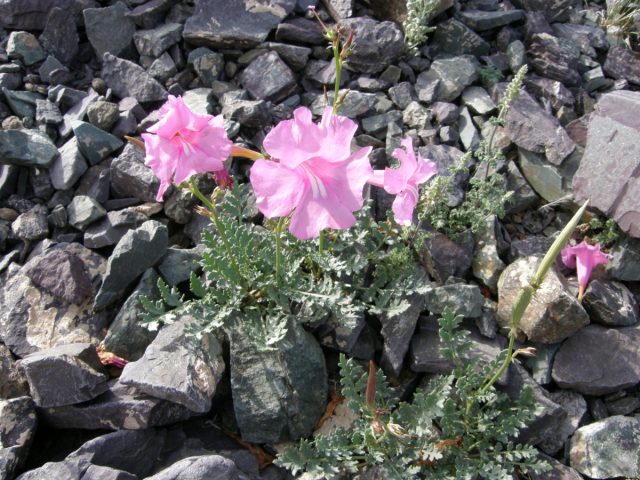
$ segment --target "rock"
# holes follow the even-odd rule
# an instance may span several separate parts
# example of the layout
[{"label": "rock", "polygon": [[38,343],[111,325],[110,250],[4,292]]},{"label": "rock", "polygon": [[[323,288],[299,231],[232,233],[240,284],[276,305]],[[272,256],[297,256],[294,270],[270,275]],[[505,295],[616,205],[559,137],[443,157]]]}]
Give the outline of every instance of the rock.
[{"label": "rock", "polygon": [[239,329],[229,330],[231,383],[235,416],[244,441],[259,443],[271,443],[296,439],[310,434],[324,410],[327,396],[327,377],[324,357],[316,340],[297,323],[293,318],[288,323],[286,336],[271,350],[258,349],[250,338]]},{"label": "rock", "polygon": [[[168,52],[164,52],[160,57],[153,61],[147,72],[154,78],[163,84],[177,73],[177,67],[171,56]],[[135,131],[137,125],[131,130]]]},{"label": "rock", "polygon": [[117,104],[110,102],[100,100],[91,104],[87,109],[87,116],[90,123],[99,129],[106,132],[109,131],[119,118],[119,110]]},{"label": "rock", "polygon": [[446,308],[450,308],[455,315],[461,314],[466,318],[476,318],[482,315],[482,307],[484,299],[477,285],[468,285],[461,283],[455,283],[429,289],[425,295],[425,307],[431,314],[442,314]]},{"label": "rock", "polygon": [[575,3],[571,0],[514,0],[512,3],[517,7],[525,10],[529,12],[542,12],[549,22],[559,22],[568,20],[571,13],[574,9]]},{"label": "rock", "polygon": [[156,58],[169,48],[180,41],[183,27],[180,23],[165,23],[155,28],[147,30],[139,30],[134,33],[133,37],[134,43],[140,55],[143,55]]},{"label": "rock", "polygon": [[133,209],[123,209],[125,210],[112,211],[108,212],[106,217],[100,221],[88,227],[84,233],[84,245],[89,248],[95,249],[116,244],[128,230],[137,228],[143,223],[148,220],[147,216]]},{"label": "rock", "polygon": [[640,240],[629,238],[625,236],[614,245],[611,251],[612,258],[607,266],[607,270],[611,278],[622,281],[640,281]]},{"label": "rock", "polygon": [[38,73],[42,81],[47,83],[51,83],[51,76],[54,71],[64,71],[68,73],[68,69],[59,61],[53,56],[49,55],[46,59],[40,66],[38,70]]},{"label": "rock", "polygon": [[204,86],[210,87],[217,81],[224,70],[224,58],[222,54],[217,52],[214,52],[204,47],[200,47],[189,53],[188,59],[188,63],[193,66],[196,73]]},{"label": "rock", "polygon": [[12,232],[20,239],[27,242],[30,242],[43,239],[48,235],[49,231],[46,216],[46,208],[44,212],[39,207],[35,207],[29,211],[19,215],[17,219],[11,225]]},{"label": "rock", "polygon": [[[458,149],[454,147],[446,145],[427,145],[418,149],[418,154],[424,158],[429,159],[436,163],[439,175],[447,176],[451,176],[451,170],[459,163],[463,153]],[[466,183],[468,179],[468,174],[464,173],[456,173],[453,180],[447,203],[449,207],[456,207],[463,201],[466,190]],[[455,240],[461,243],[465,242],[465,234],[460,234]]]},{"label": "rock", "polygon": [[465,10],[457,13],[457,18],[463,22],[476,32],[486,31],[521,21],[525,19],[525,15],[523,11],[519,10],[498,10],[494,11],[472,10]]},{"label": "rock", "polygon": [[455,122],[459,115],[459,107],[453,103],[441,102],[436,102],[431,106],[432,112],[433,112],[438,123],[442,125],[449,125]]},{"label": "rock", "polygon": [[603,395],[634,386],[640,382],[640,365],[639,361],[640,351],[638,340],[640,336],[640,331],[639,327],[606,328],[596,325],[589,325],[572,336],[564,342],[555,357],[552,374],[555,381],[561,388],[572,389],[586,395]]},{"label": "rock", "polygon": [[528,75],[525,80],[525,84],[528,90],[530,91],[538,98],[542,97],[550,101],[553,108],[557,110],[564,106],[573,108],[575,102],[575,98],[572,92],[569,90],[559,81],[541,77],[534,75]]},{"label": "rock", "polygon": [[57,149],[51,140],[45,135],[34,130],[18,129],[20,130],[0,130],[0,164],[6,164],[20,166],[44,168],[48,168],[54,160],[59,154]]},{"label": "rock", "polygon": [[[35,102],[39,99],[43,99],[41,95],[35,92],[25,91],[10,91],[3,87],[2,92],[7,103],[13,113],[21,119],[26,118],[33,119],[35,116]],[[14,128],[22,128],[18,126]]]},{"label": "rock", "polygon": [[[72,131],[72,124],[74,121],[83,119],[90,105],[97,100],[99,96],[98,93],[91,89],[88,95],[81,96],[65,114],[63,118],[63,125],[60,126],[59,131],[61,137],[66,138]],[[65,89],[61,91],[61,99],[55,101],[59,105],[64,102],[64,92],[69,89]],[[71,94],[75,97],[76,97],[76,94]]]},{"label": "rock", "polygon": [[[345,100],[340,109],[340,115],[353,119],[369,113],[373,108],[377,101],[377,95],[370,93],[363,93],[355,90],[341,89],[338,94],[341,99],[344,95]],[[312,103],[310,107],[314,115],[321,115],[326,105],[324,95],[318,95],[316,99]],[[333,98],[333,91],[328,93],[329,104],[330,106]]]},{"label": "rock", "polygon": [[22,31],[14,31],[9,36],[6,48],[7,53],[10,58],[21,60],[25,66],[30,66],[45,59],[46,54],[35,36],[30,33]]},{"label": "rock", "polygon": [[494,216],[487,221],[485,227],[475,235],[476,245],[473,256],[473,274],[477,278],[495,294],[497,291],[497,286],[500,275],[506,266],[499,256],[497,247],[498,243],[496,232],[498,226],[496,217]]},{"label": "rock", "polygon": [[468,108],[462,106],[456,126],[459,132],[461,144],[468,151],[473,151],[480,146],[480,142],[481,140],[479,132],[475,126]]},{"label": "rock", "polygon": [[402,82],[389,88],[388,92],[389,96],[394,103],[399,109],[403,110],[407,108],[413,101],[417,101],[418,99],[417,95],[413,86],[410,82]]},{"label": "rock", "polygon": [[6,400],[0,400],[0,478],[13,479],[15,472],[24,465],[35,434],[37,422],[36,414],[32,399],[27,396]]},{"label": "rock", "polygon": [[329,12],[336,22],[339,22],[352,16],[353,14],[354,0],[328,0],[325,4]]},{"label": "rock", "polygon": [[637,323],[639,310],[638,303],[631,292],[624,284],[617,282],[596,279],[590,281],[583,302],[585,308],[589,314],[592,321],[608,327],[621,326],[630,326]]},{"label": "rock", "polygon": [[69,303],[80,305],[88,299],[93,293],[90,275],[83,260],[76,255],[63,249],[53,249],[44,253],[38,262],[30,266],[26,273],[35,286],[59,299]]},{"label": "rock", "polygon": [[79,50],[79,46],[80,42],[75,21],[64,8],[56,7],[51,9],[47,17],[45,28],[39,37],[39,41],[44,49],[65,65],[69,65],[77,54]]},{"label": "rock", "polygon": [[179,480],[183,479],[198,480],[206,480],[210,479],[225,480],[231,480],[245,478],[244,474],[238,468],[232,460],[219,455],[205,455],[201,456],[194,456],[183,459],[175,463],[158,473],[146,479],[148,480]]},{"label": "rock", "polygon": [[141,103],[157,102],[166,100],[168,94],[162,85],[147,73],[143,68],[132,62],[117,57],[109,53],[104,53],[103,60],[102,77],[106,83],[119,98],[133,97]]},{"label": "rock", "polygon": [[28,386],[24,377],[17,367],[15,360],[8,347],[4,344],[0,344],[0,399],[9,399],[29,395]]},{"label": "rock", "polygon": [[119,300],[128,287],[146,270],[157,263],[165,253],[168,245],[168,234],[166,226],[156,221],[149,220],[136,229],[128,232],[120,239],[109,259],[103,281],[95,299],[94,310],[99,311]]},{"label": "rock", "polygon": [[128,15],[137,25],[143,28],[151,28],[161,23],[166,15],[167,11],[171,9],[179,1],[175,0],[152,0],[138,5],[129,12]]},{"label": "rock", "polygon": [[88,167],[86,160],[81,152],[76,138],[72,138],[63,145],[59,151],[60,155],[54,162],[49,171],[51,183],[56,190],[66,190],[72,188],[77,182],[83,174],[87,171]]},{"label": "rock", "polygon": [[544,155],[538,154],[519,148],[518,153],[519,164],[522,174],[532,189],[541,197],[549,202],[558,201],[571,193],[570,183],[572,178],[566,173],[564,168],[558,169],[545,159]]},{"label": "rock", "polygon": [[297,17],[281,23],[277,26],[275,37],[277,41],[289,41],[293,43],[298,43],[314,45],[324,45],[326,41],[324,38],[324,32],[319,24],[315,21],[304,18]]},{"label": "rock", "polygon": [[[265,40],[270,31],[274,28],[295,8],[296,0],[268,0],[260,4],[259,9],[247,4],[242,0],[198,0],[193,15],[186,20],[183,36],[185,40],[195,45],[201,45],[216,49],[221,48],[250,48]],[[210,22],[212,18],[216,19],[215,23]]]},{"label": "rock", "polygon": [[289,45],[284,43],[267,42],[259,46],[276,52],[294,71],[302,70],[305,66],[311,53],[311,48],[293,45]]},{"label": "rock", "polygon": [[567,415],[559,424],[555,432],[539,444],[538,447],[549,455],[553,455],[562,449],[565,443],[569,438],[587,418],[587,402],[581,394],[568,390],[557,390],[559,391],[549,393],[550,399],[562,407],[565,411]]},{"label": "rock", "polygon": [[[589,317],[569,288],[566,280],[554,265],[548,272],[540,287],[531,301],[522,318],[518,327],[518,331],[525,334],[529,340],[546,344],[558,342],[572,335],[589,323]],[[528,284],[535,273],[541,260],[541,257],[526,257],[517,260],[506,267],[502,273],[498,282],[499,301],[498,306],[498,322],[503,328],[508,328],[511,322],[511,312],[522,287]]]},{"label": "rock", "polygon": [[17,90],[21,87],[22,83],[22,79],[20,73],[0,73],[0,90],[6,88],[8,91]]},{"label": "rock", "polygon": [[424,262],[428,272],[438,283],[442,284],[450,277],[454,277],[465,278],[467,274],[471,269],[473,260],[473,245],[470,250],[454,242],[440,232],[434,231],[431,238],[425,241],[425,255]]},{"label": "rock", "polygon": [[436,50],[453,55],[463,55],[467,54],[477,56],[489,55],[490,47],[489,43],[468,27],[453,17],[443,22],[439,23],[433,35],[433,43]]},{"label": "rock", "polygon": [[622,416],[613,416],[578,429],[572,439],[569,453],[571,466],[582,474],[594,479],[607,479],[615,477],[623,477],[630,478],[640,476],[640,465],[638,461],[638,451],[640,447],[640,419]]},{"label": "rock", "polygon": [[111,187],[114,194],[118,197],[134,197],[139,198],[144,201],[154,202],[160,183],[158,179],[150,168],[144,165],[144,153],[137,147],[131,144],[126,144],[122,153],[111,164],[110,169]]},{"label": "rock", "polygon": [[[638,135],[640,124],[635,113],[640,105],[640,93],[627,91],[617,91],[603,95],[596,105],[595,111],[590,120],[585,151],[573,181],[573,186],[576,202],[580,203],[589,198],[591,206],[602,212],[609,218],[614,219],[621,229],[636,238],[640,237],[640,185],[636,173],[640,167],[640,142]],[[619,147],[624,144],[624,150]]]},{"label": "rock", "polygon": [[435,91],[435,100],[446,102],[450,102],[456,99],[463,91],[466,87],[470,85],[478,79],[478,73],[479,65],[475,57],[468,55],[464,55],[455,57],[435,60],[428,71],[421,73],[417,78],[415,87],[421,100],[426,101],[421,95],[421,90],[430,84],[437,84]]},{"label": "rock", "polygon": [[36,122],[40,124],[49,125],[56,125],[61,124],[63,120],[62,115],[58,107],[53,103],[47,100],[36,100]]},{"label": "rock", "polygon": [[49,11],[56,7],[69,7],[68,0],[6,0],[0,3],[0,16],[2,27],[19,30],[41,30],[44,28]]},{"label": "rock", "polygon": [[367,341],[370,328],[363,315],[359,315],[357,318],[351,319],[347,322],[338,320],[335,315],[331,314],[327,320],[314,331],[314,335],[323,346],[345,353],[352,357],[370,359],[374,356],[373,345],[370,349]]},{"label": "rock", "polygon": [[586,72],[582,76],[582,78],[584,85],[585,90],[590,93],[603,87],[609,84],[609,81],[605,77],[601,67],[599,66],[595,68]]},{"label": "rock", "polygon": [[640,85],[640,54],[626,48],[614,46],[609,49],[606,60],[603,66],[605,72],[610,76],[616,79],[624,79],[633,84]]},{"label": "rock", "polygon": [[106,211],[97,201],[90,197],[81,195],[79,195],[74,197],[70,204],[67,207],[68,220],[70,225],[79,230],[84,231],[88,226],[106,215]]},{"label": "rock", "polygon": [[84,23],[87,37],[93,48],[99,61],[103,60],[105,52],[117,57],[127,53],[132,43],[133,36],[136,30],[135,23],[126,15],[130,12],[123,2],[118,2],[108,7],[100,8],[87,8],[83,10]]},{"label": "rock", "polygon": [[582,53],[594,58],[597,56],[596,48],[600,50],[608,48],[608,43],[603,29],[599,27],[587,25],[581,25],[569,23],[554,23],[552,26],[554,34],[559,37],[570,41],[578,47]]},{"label": "rock", "polygon": [[55,347],[28,355],[18,362],[19,368],[23,371],[30,388],[31,395],[36,405],[40,407],[50,407],[80,403],[94,398],[107,390],[107,377],[94,346],[86,343],[76,343]]},{"label": "rock", "polygon": [[185,334],[188,327],[198,321],[192,317],[183,316],[173,319],[173,323],[162,328],[156,337],[139,360],[127,364],[120,378],[121,383],[128,386],[134,386],[138,390],[154,397],[180,404],[195,412],[202,413],[209,411],[216,387],[225,369],[222,353],[222,348],[217,340],[212,334],[204,332],[198,336]]},{"label": "rock", "polygon": [[579,86],[581,82],[581,78],[578,72],[578,60],[580,56],[579,48],[575,47],[572,43],[566,40],[558,38],[546,33],[534,34],[528,51],[530,63],[535,71],[541,76],[561,81],[566,85],[573,86]]},{"label": "rock", "polygon": [[539,473],[527,472],[527,474],[530,478],[530,480],[583,480],[583,477],[573,468],[566,466],[553,458],[545,455],[541,455],[544,460],[550,465],[551,469],[547,472]]},{"label": "rock", "polygon": [[292,93],[297,84],[295,77],[290,69],[280,58],[276,52],[269,52],[258,57],[240,74],[239,79],[242,85],[256,98],[262,100],[269,100],[276,103],[284,99]]},{"label": "rock", "polygon": [[199,268],[199,264],[204,250],[200,244],[194,248],[190,249],[169,248],[158,268],[159,272],[168,284],[172,286],[176,286],[183,282],[188,281],[192,272],[196,272]]},{"label": "rock", "polygon": [[111,134],[100,129],[92,124],[80,121],[75,121],[71,124],[78,144],[78,148],[91,165],[95,165],[105,159],[123,145],[123,141]]},{"label": "rock", "polygon": [[404,51],[404,37],[401,30],[395,23],[387,21],[381,22],[365,17],[359,17],[345,20],[342,25],[348,29],[357,32],[355,46],[345,66],[352,71],[364,73],[379,73],[396,60]]},{"label": "rock", "polygon": [[473,86],[465,89],[462,93],[462,102],[475,114],[485,115],[495,110],[496,106],[495,104],[487,92],[481,87]]}]

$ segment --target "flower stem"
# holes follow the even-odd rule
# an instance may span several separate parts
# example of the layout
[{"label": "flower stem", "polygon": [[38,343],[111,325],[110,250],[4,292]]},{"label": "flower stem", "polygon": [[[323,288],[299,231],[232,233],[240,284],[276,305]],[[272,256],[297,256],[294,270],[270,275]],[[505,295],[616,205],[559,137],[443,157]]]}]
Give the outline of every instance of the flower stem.
[{"label": "flower stem", "polygon": [[251,150],[240,146],[234,145],[231,147],[231,151],[230,155],[233,157],[240,157],[247,158],[251,160],[255,160],[265,157],[262,153]]},{"label": "flower stem", "polygon": [[281,217],[279,220],[275,230],[276,251],[275,262],[275,272],[276,280],[277,284],[280,284],[281,274],[282,254],[281,250],[282,236],[282,232],[285,222],[285,217]]},{"label": "flower stem", "polygon": [[321,253],[321,255],[324,251],[325,241],[325,234],[324,230],[322,230],[320,231],[319,240],[319,253]]},{"label": "flower stem", "polygon": [[337,38],[334,42],[333,47],[333,52],[335,63],[335,67],[336,71],[334,88],[333,105],[333,113],[336,114],[339,107],[339,92],[341,80],[342,60],[340,53],[340,43],[339,36],[336,32]]}]

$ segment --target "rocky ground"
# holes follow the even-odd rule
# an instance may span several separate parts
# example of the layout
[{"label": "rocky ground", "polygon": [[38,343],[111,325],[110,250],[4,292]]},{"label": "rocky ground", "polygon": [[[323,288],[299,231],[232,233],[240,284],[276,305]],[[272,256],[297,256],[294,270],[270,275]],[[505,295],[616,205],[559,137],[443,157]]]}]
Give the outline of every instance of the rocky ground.
[{"label": "rocky ground", "polygon": [[[356,48],[342,81],[348,93],[342,113],[359,121],[358,145],[372,145],[375,166],[383,167],[402,136],[412,136],[422,155],[437,162],[442,174],[487,134],[502,88],[489,86],[490,73],[500,72],[506,81],[524,63],[530,66],[523,92],[495,137],[509,158],[502,168],[515,195],[504,220],[490,219],[487,230],[457,243],[438,233],[426,244],[430,291],[400,317],[362,320],[352,331],[325,324],[310,333],[292,324],[289,335],[290,350],[280,358],[256,351],[242,335],[227,339],[208,334],[199,340],[183,335],[188,317],[153,333],[139,326],[140,296],[157,297],[158,275],[171,285],[182,285],[197,266],[199,237],[208,222],[191,212],[196,200],[184,191],[173,190],[161,204],[154,201],[159,182],[143,163],[144,154],[122,137],[141,133],[156,120],[156,110],[170,94],[181,95],[195,111],[225,115],[227,131],[236,143],[257,147],[268,130],[302,104],[319,113],[324,105],[323,86],[330,90],[336,74],[319,26],[305,11],[315,0],[128,0],[5,0],[0,3],[0,119],[0,479],[123,479],[290,478],[274,465],[260,471],[258,459],[237,440],[271,446],[309,434],[326,405],[327,371],[334,371],[337,350],[364,360],[375,358],[396,381],[400,395],[407,398],[425,375],[449,369],[438,352],[436,317],[449,305],[466,317],[480,356],[491,357],[505,344],[501,333],[519,286],[571,213],[561,207],[569,194],[617,222],[623,233],[611,249],[613,260],[590,285],[582,305],[575,300],[576,280],[558,266],[522,321],[522,341],[539,349],[536,358],[511,369],[500,387],[516,395],[524,384],[534,387],[540,411],[522,437],[553,458],[554,471],[536,479],[640,477],[640,328],[638,324],[640,287],[640,56],[598,25],[598,12],[607,11],[603,1],[548,0],[445,0],[431,22],[436,29],[426,46],[413,56],[406,55],[399,20],[403,2],[328,0],[317,5],[320,15],[356,31]],[[102,365],[95,347],[102,342],[104,349],[130,361],[123,372]],[[372,191],[378,213],[389,207],[382,191]],[[248,164],[237,161],[231,169],[238,179],[245,178]],[[268,381],[288,375],[289,385]]]}]

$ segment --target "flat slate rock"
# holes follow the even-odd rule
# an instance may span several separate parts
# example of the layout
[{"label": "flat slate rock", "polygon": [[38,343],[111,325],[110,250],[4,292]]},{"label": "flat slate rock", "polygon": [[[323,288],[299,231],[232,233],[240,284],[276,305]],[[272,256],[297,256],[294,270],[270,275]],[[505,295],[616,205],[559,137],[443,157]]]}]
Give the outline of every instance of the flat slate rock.
[{"label": "flat slate rock", "polygon": [[580,49],[570,41],[558,38],[547,33],[533,34],[531,43],[527,52],[530,64],[537,73],[541,76],[561,81],[568,86],[579,86],[581,82],[581,77],[578,71],[578,63],[580,55]]},{"label": "flat slate rock", "polygon": [[155,202],[156,194],[160,184],[159,180],[150,168],[143,164],[145,156],[144,152],[132,144],[128,143],[125,146],[121,154],[110,163],[110,174],[111,190],[116,198],[120,198],[135,197],[148,202]]},{"label": "flat slate rock", "polygon": [[49,137],[35,130],[15,130],[0,130],[0,164],[4,164],[28,167],[48,168],[59,154],[58,150]]},{"label": "flat slate rock", "polygon": [[606,60],[603,67],[604,71],[610,76],[616,79],[624,79],[633,84],[640,85],[640,53],[621,47],[613,47],[609,49]]},{"label": "flat slate rock", "polygon": [[193,15],[187,19],[183,33],[184,39],[192,44],[206,46],[213,48],[250,48],[265,40],[269,33],[273,29],[292,12],[296,4],[296,0],[266,0],[259,4],[242,0],[197,0]]},{"label": "flat slate rock", "polygon": [[552,372],[553,379],[561,388],[572,389],[586,395],[603,395],[632,387],[640,383],[640,328],[636,326],[616,328],[607,328],[597,325],[588,325],[565,341],[556,354]]},{"label": "flat slate rock", "polygon": [[83,10],[84,24],[88,39],[95,51],[98,60],[102,59],[104,54],[108,52],[116,56],[126,53],[131,46],[136,27],[132,19],[127,16],[129,10],[122,1],[110,6],[102,8],[87,8]]},{"label": "flat slate rock", "polygon": [[437,28],[433,34],[433,43],[437,50],[436,51],[447,53],[454,55],[461,55],[468,54],[478,56],[488,55],[490,50],[490,44],[465,24],[454,18],[450,18],[444,22],[439,23]]},{"label": "flat slate rock", "polygon": [[14,357],[8,347],[4,344],[0,344],[0,398],[9,399],[28,395],[29,391],[28,386],[24,377],[17,367]]},{"label": "flat slate rock", "polygon": [[633,237],[640,239],[640,120],[637,113],[640,108],[640,92],[617,91],[603,95],[597,103],[588,127],[587,144],[579,167],[573,178],[573,190],[576,202],[581,203],[589,198],[591,207],[596,208],[608,217],[614,219],[621,229]]},{"label": "flat slate rock", "polygon": [[583,303],[590,316],[591,320],[605,326],[630,326],[636,324],[639,318],[639,305],[632,292],[622,283],[599,279],[595,279],[590,281],[584,296]]},{"label": "flat slate rock", "polygon": [[381,22],[365,17],[359,17],[344,20],[341,25],[356,32],[354,49],[346,63],[347,68],[354,71],[364,73],[376,73],[381,72],[397,59],[405,50],[404,37],[399,27],[393,22],[387,21]]},{"label": "flat slate rock", "polygon": [[115,56],[109,53],[105,53],[103,57],[102,77],[107,85],[119,98],[132,97],[141,103],[158,102],[166,100],[168,94],[164,87],[140,66],[130,61]]},{"label": "flat slate rock", "polygon": [[167,468],[152,476],[145,480],[180,480],[184,479],[195,480],[208,480],[212,479],[221,480],[231,480],[245,478],[245,476],[232,460],[219,455],[204,455],[185,458],[173,464]]},{"label": "flat slate rock", "polygon": [[0,24],[6,28],[18,30],[42,30],[45,26],[47,17],[51,9],[58,7],[67,9],[69,6],[69,0],[3,0],[0,4]]},{"label": "flat slate rock", "polygon": [[28,395],[8,400],[0,399],[0,479],[12,479],[17,469],[23,465],[26,459],[35,434],[37,423],[36,413],[32,399]]},{"label": "flat slate rock", "polygon": [[75,21],[66,9],[56,7],[51,9],[47,17],[45,29],[39,37],[40,43],[44,49],[65,65],[69,65],[78,52],[80,42]]},{"label": "flat slate rock", "polygon": [[239,79],[242,85],[256,98],[262,100],[269,100],[276,103],[284,99],[292,93],[297,84],[296,78],[291,70],[275,51],[272,51],[260,56],[250,63],[247,67],[240,75]]}]

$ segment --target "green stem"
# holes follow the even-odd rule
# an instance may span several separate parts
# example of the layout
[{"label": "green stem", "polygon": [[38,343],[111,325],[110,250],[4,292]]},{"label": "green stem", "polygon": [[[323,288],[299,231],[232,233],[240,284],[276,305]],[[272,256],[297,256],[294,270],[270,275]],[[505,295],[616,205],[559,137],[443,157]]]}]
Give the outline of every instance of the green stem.
[{"label": "green stem", "polygon": [[336,71],[336,75],[334,87],[333,108],[333,113],[337,114],[339,98],[339,91],[341,79],[342,60],[340,56],[340,49],[339,51],[340,43],[338,39],[334,44],[333,49],[333,53],[335,61]]},{"label": "green stem", "polygon": [[496,383],[501,377],[513,360],[513,352],[516,334],[513,329],[509,336],[509,342],[507,350],[507,355],[504,361],[500,367],[495,373],[491,379],[484,385],[480,391],[480,395],[486,393],[488,389]]},{"label": "green stem", "polygon": [[319,253],[321,253],[321,255],[324,251],[325,243],[325,234],[324,230],[322,230],[320,231],[319,242]]},{"label": "green stem", "polygon": [[282,232],[285,222],[285,217],[281,217],[279,220],[275,230],[276,249],[275,266],[275,272],[276,280],[277,284],[280,284],[280,274],[282,259],[281,245],[282,241]]}]

